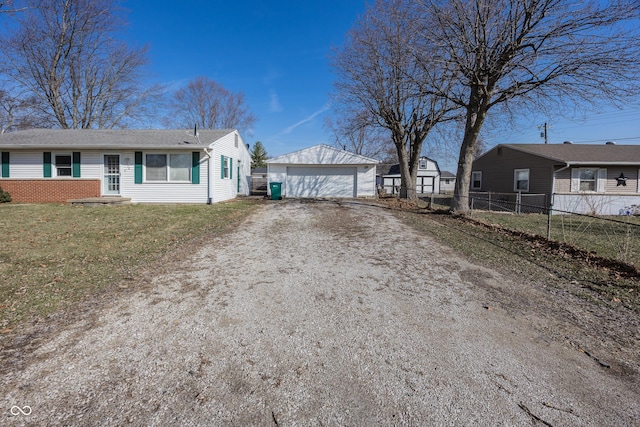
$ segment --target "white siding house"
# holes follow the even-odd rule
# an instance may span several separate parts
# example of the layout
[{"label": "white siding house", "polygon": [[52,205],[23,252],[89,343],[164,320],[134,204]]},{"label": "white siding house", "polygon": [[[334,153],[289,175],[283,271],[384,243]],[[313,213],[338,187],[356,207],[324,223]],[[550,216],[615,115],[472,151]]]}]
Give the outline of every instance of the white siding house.
[{"label": "white siding house", "polygon": [[[299,198],[312,197],[335,197],[339,198],[376,197],[375,178],[376,180],[375,167],[377,160],[326,145],[321,144],[267,160],[267,174],[269,183],[281,183],[281,192],[283,197]],[[269,195],[271,190],[269,184],[268,189]]]},{"label": "white siding house", "polygon": [[212,203],[231,199],[239,195],[248,195],[250,190],[250,153],[237,130],[200,130],[196,136],[193,131],[177,130],[66,130],[36,129],[4,134],[0,136],[0,151],[2,155],[2,173],[0,177],[0,187],[9,192],[14,202],[63,202],[70,199],[104,197],[119,197],[129,199],[134,203]]}]

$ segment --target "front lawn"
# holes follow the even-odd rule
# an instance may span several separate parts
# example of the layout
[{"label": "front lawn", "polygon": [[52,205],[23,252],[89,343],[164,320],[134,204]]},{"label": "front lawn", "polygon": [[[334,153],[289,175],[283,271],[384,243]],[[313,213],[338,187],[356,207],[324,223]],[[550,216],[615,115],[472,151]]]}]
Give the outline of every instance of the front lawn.
[{"label": "front lawn", "polygon": [[178,245],[199,236],[220,234],[239,222],[258,206],[250,200],[237,201],[211,205],[132,205],[113,207],[81,207],[55,204],[31,205],[0,205],[0,333],[8,333],[19,323],[31,318],[41,318],[106,289],[115,288],[123,281],[135,277],[137,270],[145,263],[156,259]]}]

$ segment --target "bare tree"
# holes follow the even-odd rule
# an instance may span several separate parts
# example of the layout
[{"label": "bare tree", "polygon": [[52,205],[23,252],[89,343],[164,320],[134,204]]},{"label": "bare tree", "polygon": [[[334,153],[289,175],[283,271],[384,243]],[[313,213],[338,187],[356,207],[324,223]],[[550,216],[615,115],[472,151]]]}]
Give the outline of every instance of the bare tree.
[{"label": "bare tree", "polygon": [[388,130],[395,146],[401,173],[401,198],[416,199],[416,182],[419,158],[426,136],[436,124],[451,118],[452,106],[446,98],[435,95],[445,91],[450,84],[446,75],[437,68],[428,66],[428,62],[419,63],[415,56],[425,48],[419,29],[414,2],[410,0],[376,0],[367,10],[348,34],[343,48],[334,54],[333,64],[338,76],[336,83],[336,101],[346,105],[353,105],[371,114],[377,125]]},{"label": "bare tree", "polygon": [[557,113],[566,106],[589,103],[617,102],[639,94],[640,40],[638,36],[638,1],[591,1],[571,2],[563,0],[421,0],[423,9],[420,15],[425,18],[422,32],[431,42],[432,49],[427,52],[429,63],[438,62],[445,64],[459,84],[440,94],[464,110],[466,119],[458,164],[453,210],[462,213],[468,212],[471,172],[479,134],[490,110],[501,105],[512,111],[525,109],[554,108]]},{"label": "bare tree", "polygon": [[245,101],[245,96],[243,92],[235,93],[231,92],[222,87],[219,83],[206,77],[197,77],[188,83],[186,87],[178,89],[174,94],[169,106],[170,114],[165,121],[167,125],[191,128],[195,124],[204,129],[237,129],[241,132],[250,134],[257,118],[249,109]]},{"label": "bare tree", "polygon": [[39,116],[37,108],[37,101],[35,97],[14,96],[8,91],[0,89],[0,134],[13,130],[20,130],[38,127],[42,127],[43,123],[42,117]]},{"label": "bare tree", "polygon": [[397,157],[394,146],[387,130],[378,126],[370,111],[365,110],[353,111],[346,109],[335,110],[335,120],[329,115],[325,120],[325,127],[333,134],[334,145],[342,149],[348,150],[360,155],[378,159],[384,158],[385,160]]},{"label": "bare tree", "polygon": [[22,11],[26,9],[26,6],[16,5],[13,0],[4,0],[0,1],[0,13],[11,13],[18,12]]},{"label": "bare tree", "polygon": [[6,73],[13,82],[37,98],[42,112],[48,119],[49,125],[64,128],[103,128],[126,127],[145,116],[147,106],[160,95],[161,87],[143,89],[141,82],[146,61],[146,48],[133,49],[116,39],[117,31],[123,26],[117,8],[117,0],[34,0],[23,12],[14,16],[15,22],[14,28],[2,41],[2,53],[8,66]]}]

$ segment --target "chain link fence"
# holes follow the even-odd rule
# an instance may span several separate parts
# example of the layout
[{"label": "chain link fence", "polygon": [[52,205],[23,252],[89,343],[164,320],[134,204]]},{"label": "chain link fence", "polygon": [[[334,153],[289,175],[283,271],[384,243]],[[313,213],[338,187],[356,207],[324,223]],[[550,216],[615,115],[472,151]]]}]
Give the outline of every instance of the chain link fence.
[{"label": "chain link fence", "polygon": [[[470,193],[469,202],[471,217],[509,229],[538,235],[554,241],[568,244],[601,257],[619,261],[640,268],[640,211],[625,211],[622,215],[612,216],[598,216],[552,208],[548,195],[541,194],[497,193]],[[423,199],[433,208],[446,208],[451,206],[452,196],[435,196]]]}]

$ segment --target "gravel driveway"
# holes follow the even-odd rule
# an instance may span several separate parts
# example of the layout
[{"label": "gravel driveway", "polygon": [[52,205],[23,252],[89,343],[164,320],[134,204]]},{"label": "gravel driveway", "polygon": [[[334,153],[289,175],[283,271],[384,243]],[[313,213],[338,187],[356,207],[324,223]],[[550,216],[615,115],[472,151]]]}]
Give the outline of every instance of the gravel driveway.
[{"label": "gravel driveway", "polygon": [[[478,282],[517,289],[519,281],[468,263],[448,248],[402,224],[389,210],[353,203],[287,201],[267,204],[234,232],[208,241],[190,253],[179,253],[141,279],[133,291],[97,308],[52,336],[51,340],[28,354],[28,364],[0,378],[5,425],[304,425],[517,425],[640,425],[640,392],[637,384],[615,375],[582,352],[544,334],[545,320],[531,316],[516,316],[492,302]],[[30,415],[10,414],[13,406],[32,408]]]}]

